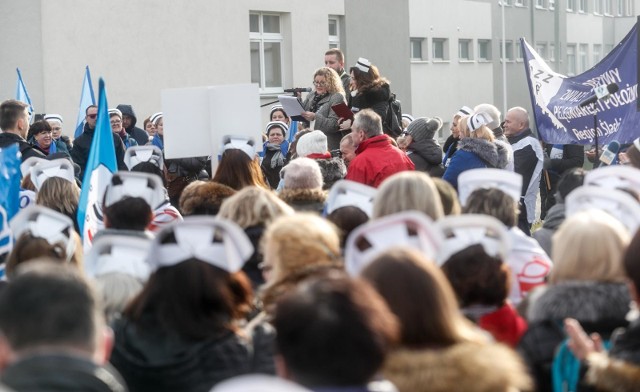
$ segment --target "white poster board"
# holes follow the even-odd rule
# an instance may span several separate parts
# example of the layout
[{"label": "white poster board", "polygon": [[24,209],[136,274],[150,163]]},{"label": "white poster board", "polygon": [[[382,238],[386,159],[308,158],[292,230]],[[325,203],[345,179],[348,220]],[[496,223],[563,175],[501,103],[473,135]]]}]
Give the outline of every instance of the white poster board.
[{"label": "white poster board", "polygon": [[221,148],[221,140],[224,135],[234,135],[254,138],[257,153],[262,150],[262,132],[258,84],[241,84],[233,85],[211,86],[162,90],[161,95],[163,113],[164,145],[165,158],[170,159],[200,156],[212,156],[214,168]]}]

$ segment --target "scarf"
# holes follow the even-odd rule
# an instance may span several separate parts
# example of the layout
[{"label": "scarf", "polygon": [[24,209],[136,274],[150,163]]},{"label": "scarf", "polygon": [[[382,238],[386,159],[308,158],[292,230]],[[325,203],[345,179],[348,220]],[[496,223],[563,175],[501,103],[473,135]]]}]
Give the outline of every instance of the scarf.
[{"label": "scarf", "polygon": [[323,153],[315,153],[307,155],[306,158],[315,159],[331,159],[331,154],[330,152],[327,152]]},{"label": "scarf", "polygon": [[163,145],[163,137],[159,134],[157,132],[152,141],[152,145],[156,146],[162,151],[164,150]]},{"label": "scarf", "polygon": [[282,153],[281,146],[280,144],[266,143],[266,149],[270,151],[275,151],[275,152],[271,159],[270,163],[270,167],[273,169],[275,168],[284,166],[285,160],[284,156]]},{"label": "scarf", "polygon": [[318,95],[317,92],[313,98],[312,103],[310,109],[311,112],[316,113],[319,108],[319,103],[321,100],[329,95],[329,93],[326,93],[322,95]]}]

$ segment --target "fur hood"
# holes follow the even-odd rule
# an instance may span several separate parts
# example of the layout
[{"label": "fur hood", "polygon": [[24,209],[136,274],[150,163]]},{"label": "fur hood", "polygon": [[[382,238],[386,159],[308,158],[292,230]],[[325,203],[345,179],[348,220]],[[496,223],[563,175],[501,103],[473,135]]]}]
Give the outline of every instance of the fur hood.
[{"label": "fur hood", "polygon": [[399,392],[438,392],[442,391],[491,392],[523,391],[532,390],[532,383],[527,374],[524,364],[515,352],[503,345],[499,344],[460,343],[448,348],[429,350],[413,350],[401,349],[392,353],[388,357],[383,369],[384,377],[395,384]]},{"label": "fur hood", "polygon": [[588,356],[589,369],[586,376],[588,383],[595,386],[598,391],[611,392],[632,392],[637,391],[640,384],[640,366],[631,363],[610,358],[604,353],[596,353]]},{"label": "fur hood", "polygon": [[337,157],[333,157],[329,159],[317,159],[316,161],[320,167],[322,174],[324,183],[323,184],[323,189],[327,190],[331,188],[336,181],[343,179],[346,174],[346,167],[343,160]]},{"label": "fur hood", "polygon": [[285,189],[280,192],[279,197],[296,211],[311,211],[321,213],[324,208],[324,204],[327,197],[327,193],[320,189]]},{"label": "fur hood", "polygon": [[506,169],[510,167],[513,168],[514,164],[513,151],[511,147],[507,142],[497,139],[493,141],[497,148],[498,158],[498,168]]},{"label": "fur hood", "polygon": [[595,323],[602,321],[624,320],[630,309],[631,298],[625,283],[612,283],[588,281],[568,281],[545,287],[533,298],[528,310],[528,321],[533,322],[548,320],[561,320],[568,317],[574,318],[582,322]]},{"label": "fur hood", "polygon": [[502,149],[499,154],[497,144],[480,138],[469,138],[460,139],[458,146],[458,150],[468,151],[478,156],[478,157],[489,165],[495,168],[503,168],[506,164],[507,161],[506,150]]}]

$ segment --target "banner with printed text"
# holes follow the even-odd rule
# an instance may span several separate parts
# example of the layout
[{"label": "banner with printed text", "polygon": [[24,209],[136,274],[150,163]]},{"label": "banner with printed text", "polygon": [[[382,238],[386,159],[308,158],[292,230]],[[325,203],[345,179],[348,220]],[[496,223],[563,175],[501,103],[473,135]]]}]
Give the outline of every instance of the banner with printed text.
[{"label": "banner with printed text", "polygon": [[[547,143],[558,144],[593,144],[595,135],[594,124],[594,108],[597,113],[598,144],[605,145],[614,140],[623,143],[630,143],[640,136],[640,114],[637,110],[637,23],[621,42],[602,60],[592,68],[579,75],[570,77],[554,72],[525,40],[521,38],[524,61],[534,113],[534,118],[540,138]],[[605,99],[598,100],[594,105],[580,107],[580,103],[595,94],[594,88],[611,84],[616,83],[620,89]]]}]

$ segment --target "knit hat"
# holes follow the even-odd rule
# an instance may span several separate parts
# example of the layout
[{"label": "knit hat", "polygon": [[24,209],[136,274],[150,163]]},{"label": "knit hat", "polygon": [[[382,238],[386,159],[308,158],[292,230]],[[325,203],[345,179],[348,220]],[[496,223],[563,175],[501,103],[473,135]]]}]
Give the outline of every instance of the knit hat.
[{"label": "knit hat", "polygon": [[63,117],[59,114],[45,114],[44,118],[42,118],[46,121],[53,122],[53,121],[58,122],[61,124],[63,124]]},{"label": "knit hat", "polygon": [[467,116],[473,113],[473,109],[467,106],[463,106],[463,107],[459,109],[455,116],[461,116],[459,117]]},{"label": "knit hat", "polygon": [[300,137],[297,143],[296,148],[296,152],[299,157],[305,157],[312,154],[325,154],[328,150],[328,144],[326,135],[322,131],[318,130],[314,130]]},{"label": "knit hat", "polygon": [[267,124],[267,125],[265,129],[265,134],[266,132],[267,136],[269,135],[269,131],[273,128],[279,128],[282,130],[283,136],[285,138],[288,131],[288,127],[287,124],[281,121],[272,121]]},{"label": "knit hat", "polygon": [[411,135],[414,140],[418,141],[428,139],[433,139],[436,132],[442,128],[443,124],[442,120],[438,117],[430,118],[421,117],[416,119],[409,124],[406,130],[409,135]]},{"label": "knit hat", "polygon": [[414,121],[415,119],[412,115],[408,114],[402,114],[402,119],[405,120],[405,119],[410,123]]},{"label": "knit hat", "polygon": [[156,113],[155,113],[150,117],[150,121],[155,125],[157,125],[158,121],[162,118],[163,118],[163,114],[162,112],[158,112]]},{"label": "knit hat", "polygon": [[361,71],[367,73],[368,73],[371,66],[371,62],[365,58],[359,57],[355,66],[357,68]]},{"label": "knit hat", "polygon": [[283,106],[279,104],[275,104],[277,105],[273,105],[270,110],[269,119],[271,120],[272,117],[274,112],[277,111],[282,111],[287,119],[288,117],[288,116],[284,110]]},{"label": "knit hat", "polygon": [[318,189],[323,187],[323,178],[322,173],[318,164],[315,160],[303,157],[295,159],[282,169],[284,182],[284,189]]},{"label": "knit hat", "polygon": [[119,109],[115,108],[113,108],[108,110],[109,116],[116,115],[120,117],[121,120],[122,118],[122,113]]},{"label": "knit hat", "polygon": [[473,110],[478,113],[484,113],[488,115],[491,119],[486,125],[492,130],[500,126],[500,118],[501,114],[497,107],[492,104],[485,103],[477,105]]}]

